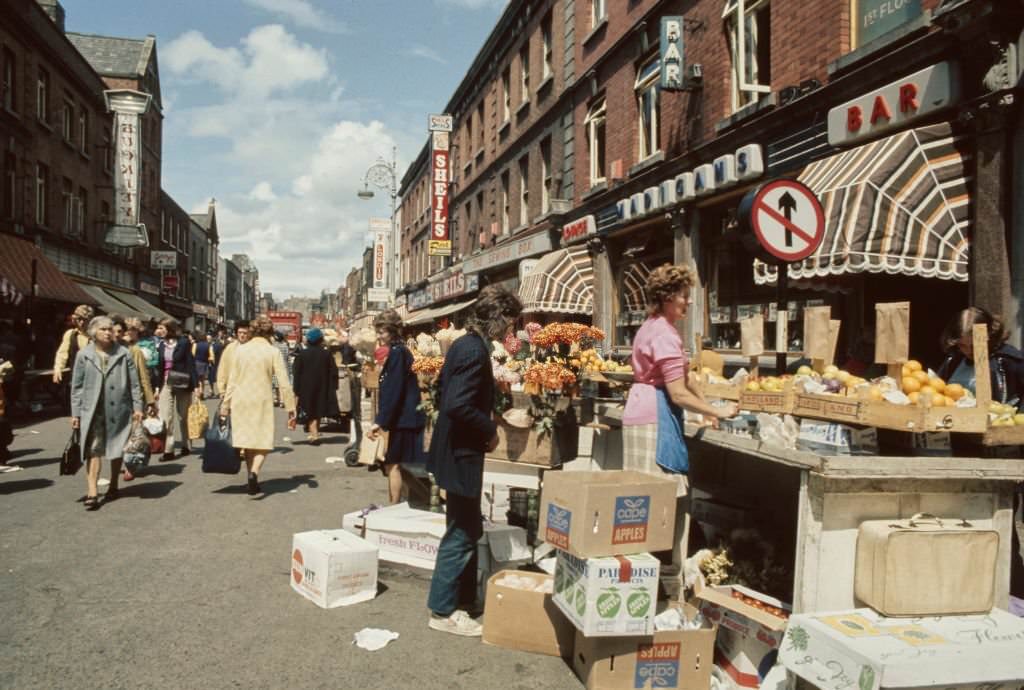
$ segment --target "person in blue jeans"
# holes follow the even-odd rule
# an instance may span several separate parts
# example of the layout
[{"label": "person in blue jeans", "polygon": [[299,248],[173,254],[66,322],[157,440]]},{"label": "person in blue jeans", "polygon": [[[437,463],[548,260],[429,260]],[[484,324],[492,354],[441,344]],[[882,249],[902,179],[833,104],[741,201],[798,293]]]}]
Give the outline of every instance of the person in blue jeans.
[{"label": "person in blue jeans", "polygon": [[465,334],[454,342],[447,353],[439,378],[439,406],[428,456],[428,470],[434,474],[436,483],[447,492],[446,511],[446,531],[439,545],[427,603],[430,613],[428,625],[431,629],[463,636],[481,636],[483,626],[465,610],[475,603],[477,583],[477,544],[483,533],[482,517],[480,508],[484,454],[497,446],[497,428],[492,418],[495,385],[490,358],[490,340],[502,341],[513,329],[523,306],[518,298],[503,287],[487,286],[471,308]]}]

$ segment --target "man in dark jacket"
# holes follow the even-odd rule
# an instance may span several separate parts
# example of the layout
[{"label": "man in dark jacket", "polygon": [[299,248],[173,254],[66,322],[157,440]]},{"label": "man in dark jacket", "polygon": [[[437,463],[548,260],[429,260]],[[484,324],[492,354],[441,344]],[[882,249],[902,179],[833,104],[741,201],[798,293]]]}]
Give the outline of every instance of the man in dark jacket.
[{"label": "man in dark jacket", "polygon": [[514,327],[522,307],[517,297],[503,288],[490,286],[481,291],[480,296],[472,307],[466,334],[455,341],[447,353],[440,375],[438,417],[434,427],[428,458],[428,469],[434,474],[437,484],[447,492],[446,513],[447,530],[440,543],[427,603],[431,612],[429,628],[464,636],[480,636],[483,627],[464,610],[474,603],[476,594],[477,544],[483,531],[480,507],[484,454],[494,449],[498,440],[492,414],[495,388],[490,357],[490,341],[503,339]]}]

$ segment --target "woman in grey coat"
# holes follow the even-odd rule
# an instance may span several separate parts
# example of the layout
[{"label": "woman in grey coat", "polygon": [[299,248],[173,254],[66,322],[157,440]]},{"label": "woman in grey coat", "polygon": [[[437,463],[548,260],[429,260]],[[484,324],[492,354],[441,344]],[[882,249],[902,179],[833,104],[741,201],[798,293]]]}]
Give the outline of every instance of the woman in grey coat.
[{"label": "woman in grey coat", "polygon": [[111,460],[111,479],[104,501],[117,499],[122,456],[133,422],[141,422],[144,405],[138,371],[129,350],[115,341],[112,320],[105,316],[92,318],[87,331],[92,342],[77,354],[71,385],[71,428],[82,430],[81,450],[83,462],[86,466],[88,487],[85,502],[86,509],[95,511],[99,506],[97,485],[103,457]]}]

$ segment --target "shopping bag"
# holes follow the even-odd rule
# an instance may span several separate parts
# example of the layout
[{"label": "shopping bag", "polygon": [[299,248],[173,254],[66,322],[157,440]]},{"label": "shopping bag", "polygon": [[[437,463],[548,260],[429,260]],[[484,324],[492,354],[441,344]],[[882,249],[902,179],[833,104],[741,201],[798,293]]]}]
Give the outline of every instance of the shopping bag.
[{"label": "shopping bag", "polygon": [[202,438],[209,424],[209,413],[205,405],[196,397],[188,408],[187,419],[189,440],[195,440]]},{"label": "shopping bag", "polygon": [[142,422],[142,426],[148,438],[151,455],[159,455],[165,452],[166,436],[166,429],[163,420],[154,414],[148,417]]},{"label": "shopping bag", "polygon": [[130,471],[134,472],[148,465],[151,455],[150,440],[142,423],[133,423],[131,428],[130,433],[123,450],[123,461]]},{"label": "shopping bag", "polygon": [[207,473],[228,474],[233,475],[239,473],[241,466],[241,460],[237,449],[232,446],[230,423],[229,417],[218,417],[217,421],[209,426],[204,435],[205,444],[202,453],[202,472]]},{"label": "shopping bag", "polygon": [[74,429],[61,457],[59,472],[59,476],[68,476],[75,475],[82,466],[80,440],[80,429]]},{"label": "shopping bag", "polygon": [[359,464],[372,465],[383,462],[386,456],[388,444],[388,432],[382,431],[376,440],[370,439],[368,435],[363,435],[360,443],[359,456]]}]

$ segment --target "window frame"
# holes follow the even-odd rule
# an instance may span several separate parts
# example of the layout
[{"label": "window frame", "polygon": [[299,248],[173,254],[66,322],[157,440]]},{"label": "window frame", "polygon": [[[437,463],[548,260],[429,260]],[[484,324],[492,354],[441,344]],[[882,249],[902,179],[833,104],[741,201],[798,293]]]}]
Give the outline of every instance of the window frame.
[{"label": "window frame", "polygon": [[81,153],[88,155],[88,148],[89,116],[88,110],[83,106],[79,108],[78,119],[78,127]]},{"label": "window frame", "polygon": [[502,236],[508,235],[511,228],[510,224],[511,220],[510,215],[510,171],[504,170],[500,177],[501,203],[501,232]]},{"label": "window frame", "polygon": [[[606,159],[606,140],[607,106],[606,98],[602,97],[591,105],[584,120],[584,124],[587,133],[588,167],[589,179],[591,187],[607,182]],[[601,161],[599,166],[595,151],[598,147],[598,128],[602,134],[600,138]]]},{"label": "window frame", "polygon": [[84,239],[88,220],[88,191],[83,187],[79,187],[78,192],[78,203],[76,225],[77,236]]},{"label": "window frame", "polygon": [[1,198],[3,217],[7,219],[12,219],[17,217],[17,156],[12,152],[5,152],[4,157],[4,170],[2,198]]},{"label": "window frame", "polygon": [[530,44],[528,39],[520,49],[519,54],[520,78],[520,103],[522,104],[530,102],[530,61],[529,52]]},{"label": "window frame", "polygon": [[17,112],[17,57],[13,51],[5,45],[3,48],[3,55],[4,63],[3,68],[2,83],[0,87],[3,91],[2,98],[3,107],[10,112]]},{"label": "window frame", "polygon": [[552,184],[553,180],[552,167],[552,139],[549,135],[540,142],[541,178],[542,182],[541,189],[541,213],[546,214],[551,210]]},{"label": "window frame", "polygon": [[542,71],[541,78],[542,82],[553,75],[553,22],[552,15],[550,12],[542,19],[541,26],[542,48]]},{"label": "window frame", "polygon": [[43,227],[48,227],[48,214],[49,170],[48,166],[40,162],[36,162],[35,189],[35,213],[34,218],[37,225]]},{"label": "window frame", "polygon": [[73,99],[66,93],[63,100],[61,123],[61,135],[65,142],[72,144],[74,143],[75,122],[74,113],[75,109]]},{"label": "window frame", "polygon": [[37,79],[36,92],[36,116],[39,121],[48,125],[49,103],[49,73],[43,67],[39,67]]},{"label": "window frame", "polygon": [[[771,94],[771,84],[761,84],[759,80],[760,73],[767,70],[770,76],[770,65],[762,66],[757,62],[758,25],[759,13],[770,11],[771,0],[725,0],[722,15],[729,44],[731,83],[730,89],[732,110],[735,112],[755,103],[760,99],[761,94]],[[753,28],[754,35],[749,56],[746,30]],[[748,65],[752,65],[751,73],[753,81],[747,82]],[[768,41],[770,47],[770,31]]]},{"label": "window frame", "polygon": [[520,187],[519,204],[520,202],[519,215],[519,226],[528,225],[530,221],[529,216],[529,154],[519,157],[517,164],[519,169]]},{"label": "window frame", "polygon": [[511,73],[510,66],[506,66],[501,75],[502,97],[502,123],[511,121]]},{"label": "window frame", "polygon": [[596,27],[603,21],[607,19],[607,0],[591,0],[590,4],[591,14],[591,27],[592,29]]},{"label": "window frame", "polygon": [[[656,57],[641,66],[637,73],[634,85],[637,107],[638,161],[643,162],[661,151],[660,130],[660,60]],[[651,109],[651,122],[647,122],[646,100],[649,96],[653,102]]]}]

